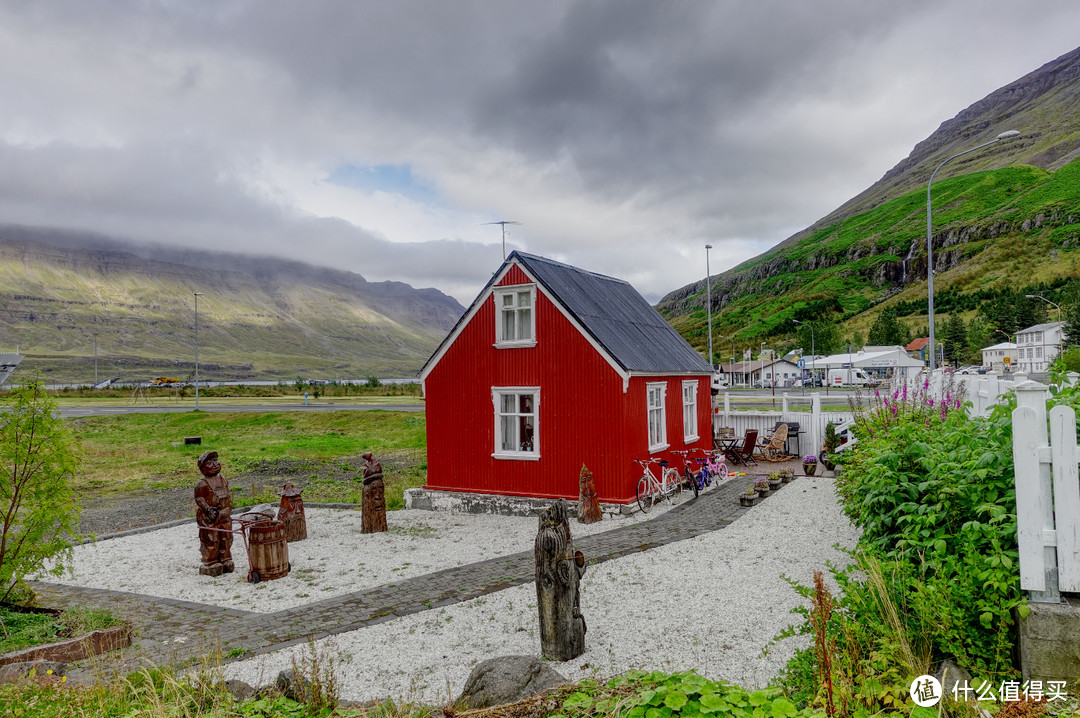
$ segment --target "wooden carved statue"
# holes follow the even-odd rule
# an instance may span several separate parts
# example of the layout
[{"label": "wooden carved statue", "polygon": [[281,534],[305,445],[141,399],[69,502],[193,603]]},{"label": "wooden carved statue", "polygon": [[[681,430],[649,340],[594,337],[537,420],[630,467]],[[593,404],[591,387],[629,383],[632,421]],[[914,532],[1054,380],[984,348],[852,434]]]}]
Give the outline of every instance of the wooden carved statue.
[{"label": "wooden carved statue", "polygon": [[202,477],[195,486],[194,496],[197,507],[196,515],[202,560],[200,574],[214,576],[235,571],[231,555],[232,529],[231,513],[232,505],[228,481],[220,474],[221,468],[216,451],[208,451],[200,456],[197,461]]},{"label": "wooden carved statue", "polygon": [[385,490],[381,464],[374,459],[373,454],[369,452],[361,455],[365,459],[362,501],[362,533],[374,533],[387,531],[386,511],[384,494]]},{"label": "wooden carved statue", "polygon": [[293,483],[286,481],[280,494],[281,500],[276,519],[284,523],[285,533],[287,542],[295,542],[307,539],[306,520],[301,492]]},{"label": "wooden carved statue", "polygon": [[579,478],[579,489],[578,522],[585,524],[591,524],[603,520],[596,487],[591,473],[583,463]]},{"label": "wooden carved statue", "polygon": [[535,565],[535,580],[538,602],[541,648],[542,656],[549,660],[566,661],[581,655],[585,649],[586,622],[580,611],[579,582],[585,571],[584,557],[578,555],[572,544],[568,518],[568,503],[562,499],[543,511],[539,518],[539,528],[534,547]]}]

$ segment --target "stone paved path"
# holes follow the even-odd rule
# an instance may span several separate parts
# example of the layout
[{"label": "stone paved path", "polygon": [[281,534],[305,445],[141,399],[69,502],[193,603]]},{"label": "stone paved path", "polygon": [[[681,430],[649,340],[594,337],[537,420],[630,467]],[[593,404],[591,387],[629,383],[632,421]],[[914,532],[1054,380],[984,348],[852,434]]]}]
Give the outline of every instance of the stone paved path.
[{"label": "stone paved path", "polygon": [[[372,625],[417,612],[460,602],[533,580],[534,560],[532,551],[527,551],[453,568],[273,613],[258,613],[116,591],[82,588],[37,582],[33,584],[42,604],[57,607],[75,605],[107,608],[135,625],[135,644],[122,654],[95,659],[69,669],[70,680],[86,681],[136,670],[151,664],[187,664],[218,650],[225,661],[278,650],[295,644]],[[712,487],[696,499],[684,492],[682,504],[654,519],[575,540],[591,565],[700,535],[726,527],[750,509],[740,507],[737,496],[745,486],[744,480],[734,479],[719,487]]]}]

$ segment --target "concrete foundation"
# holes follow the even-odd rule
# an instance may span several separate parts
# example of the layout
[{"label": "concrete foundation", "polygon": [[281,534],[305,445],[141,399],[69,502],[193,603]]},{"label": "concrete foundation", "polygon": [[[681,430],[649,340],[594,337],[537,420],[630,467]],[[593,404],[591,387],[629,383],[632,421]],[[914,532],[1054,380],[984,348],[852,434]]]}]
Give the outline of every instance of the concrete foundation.
[{"label": "concrete foundation", "polygon": [[1053,604],[1029,602],[1030,614],[1019,623],[1021,669],[1024,680],[1066,681],[1070,684],[1080,679],[1080,601],[1073,599],[1066,602]]},{"label": "concrete foundation", "polygon": [[[414,488],[404,491],[404,500],[406,509],[475,514],[494,514],[516,516],[537,516],[556,500],[552,499],[434,490],[423,488]],[[606,516],[627,515],[638,511],[637,504],[609,504],[601,503],[601,510]],[[568,500],[570,517],[577,517],[577,501]]]}]

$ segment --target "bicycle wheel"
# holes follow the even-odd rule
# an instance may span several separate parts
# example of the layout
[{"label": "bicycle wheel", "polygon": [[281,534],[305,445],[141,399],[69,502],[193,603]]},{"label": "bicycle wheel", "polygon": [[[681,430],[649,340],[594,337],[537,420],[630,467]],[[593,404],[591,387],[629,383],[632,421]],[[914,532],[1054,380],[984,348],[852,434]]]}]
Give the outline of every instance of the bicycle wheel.
[{"label": "bicycle wheel", "polygon": [[642,477],[637,484],[636,493],[636,497],[638,505],[642,513],[647,513],[652,507],[655,500],[655,494],[647,477]]},{"label": "bicycle wheel", "polygon": [[686,477],[693,491],[695,498],[699,497],[700,489],[698,482],[698,478],[688,467],[686,470]]},{"label": "bicycle wheel", "polygon": [[671,469],[667,479],[668,489],[667,497],[673,505],[678,504],[682,497],[683,483],[682,478],[677,471]]}]

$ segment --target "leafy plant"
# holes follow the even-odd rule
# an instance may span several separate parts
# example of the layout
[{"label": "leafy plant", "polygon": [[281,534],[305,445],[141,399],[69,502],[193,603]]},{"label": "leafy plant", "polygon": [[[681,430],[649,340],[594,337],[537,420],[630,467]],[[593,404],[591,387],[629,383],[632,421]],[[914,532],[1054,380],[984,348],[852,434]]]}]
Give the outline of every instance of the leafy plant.
[{"label": "leafy plant", "polygon": [[76,532],[80,506],[69,482],[75,475],[79,462],[79,451],[68,430],[57,416],[55,401],[46,395],[41,385],[36,383],[14,389],[7,397],[7,409],[0,417],[0,601],[6,600],[18,583],[27,575],[42,569],[48,559],[53,559],[48,571],[54,575],[61,575],[72,543],[82,538]]}]

